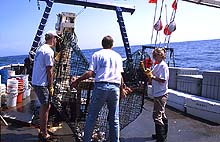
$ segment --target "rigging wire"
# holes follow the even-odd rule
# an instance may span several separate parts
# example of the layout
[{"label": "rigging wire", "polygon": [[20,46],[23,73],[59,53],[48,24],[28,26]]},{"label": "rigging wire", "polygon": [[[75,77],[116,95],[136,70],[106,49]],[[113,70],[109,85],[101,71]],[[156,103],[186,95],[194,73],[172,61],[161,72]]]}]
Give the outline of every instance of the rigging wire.
[{"label": "rigging wire", "polygon": [[77,17],[85,11],[86,7],[85,5],[84,8],[83,8],[76,14],[76,18]]},{"label": "rigging wire", "polygon": [[[172,21],[173,23],[176,15],[176,10],[174,8],[170,19],[170,22],[169,25]],[[171,35],[168,37],[167,45],[167,47],[170,41]],[[177,7],[178,0],[176,0],[176,5]]]},{"label": "rigging wire", "polygon": [[[161,8],[160,11],[159,20],[161,20],[161,16],[163,8],[164,0],[162,0]],[[157,31],[156,35],[155,44],[156,46],[157,40],[157,39],[159,31]]]},{"label": "rigging wire", "polygon": [[[166,25],[168,25],[168,19],[167,16],[168,18],[167,13],[167,5],[165,3],[165,11],[166,21]],[[169,35],[165,34],[165,36],[164,45],[166,43],[167,37]]]},{"label": "rigging wire", "polygon": [[154,29],[154,25],[156,18],[157,5],[157,3],[156,1],[155,12],[153,21],[152,32],[151,39],[151,43],[152,45],[153,35]]}]

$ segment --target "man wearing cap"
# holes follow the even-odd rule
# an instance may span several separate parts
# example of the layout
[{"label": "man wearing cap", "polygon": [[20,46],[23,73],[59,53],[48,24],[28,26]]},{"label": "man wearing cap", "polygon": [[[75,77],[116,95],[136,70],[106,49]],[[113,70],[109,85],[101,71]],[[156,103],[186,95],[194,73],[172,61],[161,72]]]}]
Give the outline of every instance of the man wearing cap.
[{"label": "man wearing cap", "polygon": [[45,35],[45,44],[38,48],[35,55],[34,62],[32,78],[32,84],[36,93],[41,104],[39,113],[40,123],[40,129],[39,138],[43,141],[45,141],[50,138],[50,136],[47,131],[48,113],[49,115],[51,95],[52,97],[54,91],[53,86],[53,73],[54,57],[54,53],[53,49],[56,45],[57,39],[55,38],[59,37],[55,31],[48,31]]}]

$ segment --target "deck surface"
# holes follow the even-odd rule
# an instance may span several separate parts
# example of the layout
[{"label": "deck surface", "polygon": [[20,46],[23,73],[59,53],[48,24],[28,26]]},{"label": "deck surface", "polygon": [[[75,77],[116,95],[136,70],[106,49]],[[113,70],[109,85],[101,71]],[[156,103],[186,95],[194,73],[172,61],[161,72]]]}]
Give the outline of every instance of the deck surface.
[{"label": "deck surface", "polygon": [[[168,142],[220,142],[220,125],[214,124],[197,119],[190,116],[187,116],[178,111],[168,108],[167,109],[167,114],[169,121]],[[144,106],[143,111],[137,119],[124,128],[121,132],[121,142],[155,142],[151,138],[151,134],[154,133],[154,125],[152,117],[152,110],[153,105],[152,101],[146,99]],[[39,142],[37,135],[39,130],[31,125],[23,125],[25,124],[18,121],[8,121],[7,117],[6,119],[9,125],[5,126],[1,121],[1,130],[0,128],[1,136],[1,142]],[[62,129],[57,131],[57,135],[53,141],[56,142],[74,142],[72,135],[69,128],[66,123],[64,123]],[[24,115],[28,111],[23,111]],[[21,110],[20,108],[16,110]]]},{"label": "deck surface", "polygon": [[[169,128],[168,133],[168,137],[167,141],[170,142],[220,142],[220,125],[215,124],[208,122],[203,121],[205,120],[200,120],[197,118],[191,116],[187,116],[178,111],[176,111],[170,108],[167,108],[167,113]],[[152,133],[154,133],[154,125],[152,117],[153,104],[152,101],[146,100],[145,101],[144,107],[143,111],[140,116],[121,131],[121,142],[155,142],[151,138]]]},{"label": "deck surface", "polygon": [[[38,136],[39,130],[37,126],[32,124],[33,112],[33,105],[37,105],[38,106],[39,104],[35,95],[36,94],[32,92],[30,96],[24,100],[22,100],[22,103],[17,104],[16,107],[12,107],[7,109],[2,109],[1,113],[4,119],[8,124],[8,126],[6,126],[1,120],[1,125],[0,134],[1,132],[0,138],[0,142],[41,142],[39,141]],[[75,142],[75,140],[73,137],[73,133],[70,127],[64,122],[62,122],[60,126],[61,127],[54,127],[50,128],[50,131],[54,133],[54,139],[50,142]]]}]

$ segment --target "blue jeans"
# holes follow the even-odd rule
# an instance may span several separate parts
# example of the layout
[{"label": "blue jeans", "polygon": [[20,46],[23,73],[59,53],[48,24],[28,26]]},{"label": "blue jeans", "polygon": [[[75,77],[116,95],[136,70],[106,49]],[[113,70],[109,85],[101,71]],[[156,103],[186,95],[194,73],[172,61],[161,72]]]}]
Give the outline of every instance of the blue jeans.
[{"label": "blue jeans", "polygon": [[97,117],[101,109],[105,102],[107,102],[107,106],[109,111],[109,133],[110,141],[113,142],[119,142],[119,134],[120,130],[119,121],[119,97],[120,93],[119,84],[105,83],[95,83],[94,88],[89,106],[89,112],[87,117],[85,126],[84,131],[84,135],[83,142],[90,142]]}]

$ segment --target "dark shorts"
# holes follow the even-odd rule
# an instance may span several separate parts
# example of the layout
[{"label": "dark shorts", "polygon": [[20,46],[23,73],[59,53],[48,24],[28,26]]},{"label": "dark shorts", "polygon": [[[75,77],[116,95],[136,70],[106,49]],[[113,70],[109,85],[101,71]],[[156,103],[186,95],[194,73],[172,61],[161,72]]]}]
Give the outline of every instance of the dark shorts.
[{"label": "dark shorts", "polygon": [[49,91],[47,86],[39,86],[33,85],[34,90],[41,104],[46,104],[50,103],[51,98],[49,94]]}]

